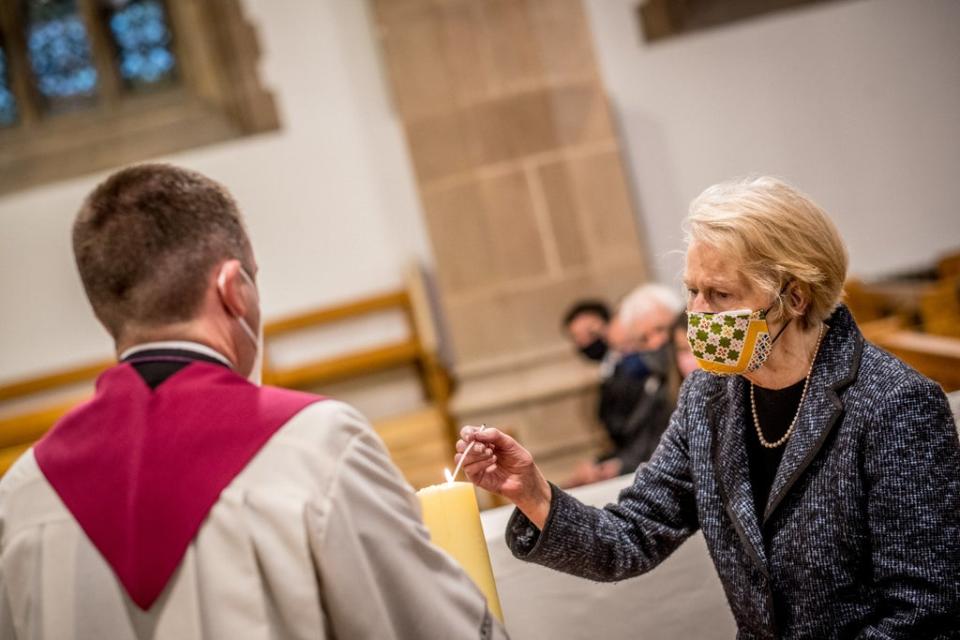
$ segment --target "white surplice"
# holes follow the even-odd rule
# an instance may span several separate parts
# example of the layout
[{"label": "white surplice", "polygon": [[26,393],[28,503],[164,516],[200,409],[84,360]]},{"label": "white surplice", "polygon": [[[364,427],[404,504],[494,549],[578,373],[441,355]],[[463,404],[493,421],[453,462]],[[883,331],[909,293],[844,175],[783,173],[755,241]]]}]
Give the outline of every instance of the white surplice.
[{"label": "white surplice", "polygon": [[41,472],[31,450],[0,480],[0,639],[5,640],[273,640],[301,638],[355,640],[505,638],[501,625],[490,617],[482,594],[449,556],[432,545],[421,520],[418,502],[365,418],[346,404],[328,400],[308,406],[281,427],[220,495],[160,598],[146,612],[137,608]]}]

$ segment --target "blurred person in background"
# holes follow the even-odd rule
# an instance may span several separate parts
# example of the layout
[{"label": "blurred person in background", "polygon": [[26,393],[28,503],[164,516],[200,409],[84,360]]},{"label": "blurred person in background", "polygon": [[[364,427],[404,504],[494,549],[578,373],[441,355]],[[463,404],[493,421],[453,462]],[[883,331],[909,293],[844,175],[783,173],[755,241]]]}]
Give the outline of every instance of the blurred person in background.
[{"label": "blurred person in background", "polygon": [[605,303],[599,300],[588,299],[579,301],[573,304],[564,315],[562,324],[566,336],[574,346],[582,357],[588,360],[598,362],[602,361],[609,351],[607,333],[611,318],[610,308]]},{"label": "blurred person in background", "polygon": [[598,409],[598,416],[614,447],[595,462],[582,462],[564,484],[569,487],[595,482],[632,472],[652,455],[666,426],[675,405],[677,388],[676,367],[671,340],[671,329],[682,306],[681,300],[673,290],[662,285],[649,283],[639,286],[626,296],[618,307],[609,332],[620,355],[613,373],[602,380]]}]

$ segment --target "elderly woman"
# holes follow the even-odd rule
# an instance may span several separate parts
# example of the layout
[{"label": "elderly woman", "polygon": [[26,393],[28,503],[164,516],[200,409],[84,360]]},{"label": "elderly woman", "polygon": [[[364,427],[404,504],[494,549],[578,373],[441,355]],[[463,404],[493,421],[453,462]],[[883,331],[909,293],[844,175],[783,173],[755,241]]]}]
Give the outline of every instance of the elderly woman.
[{"label": "elderly woman", "polygon": [[688,290],[689,340],[702,369],[685,381],[675,413],[653,458],[637,472],[632,486],[622,492],[617,503],[601,509],[588,507],[546,481],[527,451],[499,430],[464,427],[457,451],[477,440],[464,465],[470,478],[478,486],[508,498],[518,507],[508,526],[507,541],[516,557],[597,581],[618,581],[650,571],[694,532],[701,529],[743,638],[943,638],[960,636],[960,444],[944,394],[936,384],[864,340],[848,310],[839,302],[847,264],[845,249],[835,227],[820,208],[793,188],[773,178],[760,178],[711,186],[690,205],[685,281]]}]

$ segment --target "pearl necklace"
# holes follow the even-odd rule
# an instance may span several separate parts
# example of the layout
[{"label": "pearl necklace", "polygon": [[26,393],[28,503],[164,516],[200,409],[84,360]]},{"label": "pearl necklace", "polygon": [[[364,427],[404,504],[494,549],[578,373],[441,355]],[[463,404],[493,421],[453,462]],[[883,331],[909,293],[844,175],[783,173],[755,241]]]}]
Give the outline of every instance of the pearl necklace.
[{"label": "pearl necklace", "polygon": [[824,333],[824,325],[821,324],[816,345],[814,351],[810,364],[796,413],[785,434],[778,440],[772,443],[766,440],[761,429],[756,407],[753,382],[751,382],[750,391],[750,397],[752,414],[757,434],[761,445],[766,448],[771,449],[779,447],[788,441],[798,420],[803,403],[807,392],[812,371]]}]

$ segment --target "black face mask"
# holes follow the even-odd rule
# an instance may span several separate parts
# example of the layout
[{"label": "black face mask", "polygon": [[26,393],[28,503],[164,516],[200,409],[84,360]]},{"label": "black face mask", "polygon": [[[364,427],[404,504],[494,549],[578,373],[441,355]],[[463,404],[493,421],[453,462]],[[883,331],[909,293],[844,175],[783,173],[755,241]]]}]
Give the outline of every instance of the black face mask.
[{"label": "black face mask", "polygon": [[579,352],[586,358],[595,361],[602,361],[608,351],[608,345],[602,338],[598,337],[588,345],[579,349]]},{"label": "black face mask", "polygon": [[673,347],[670,341],[666,341],[660,348],[646,352],[646,361],[651,371],[661,376],[666,374],[675,361],[675,355]]}]

